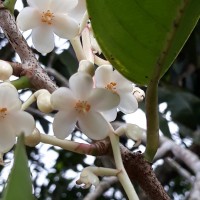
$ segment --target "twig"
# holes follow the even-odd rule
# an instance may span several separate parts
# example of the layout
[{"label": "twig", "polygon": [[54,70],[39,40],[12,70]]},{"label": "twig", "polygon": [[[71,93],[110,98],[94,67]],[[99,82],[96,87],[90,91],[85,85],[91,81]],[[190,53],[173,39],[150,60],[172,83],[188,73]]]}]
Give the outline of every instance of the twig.
[{"label": "twig", "polygon": [[177,171],[177,173],[181,175],[183,177],[188,181],[191,183],[189,184],[193,184],[194,180],[194,176],[193,178],[191,173],[190,173],[185,169],[178,163],[174,160],[171,158],[166,158],[166,162],[173,168]]},{"label": "twig", "polygon": [[69,85],[68,81],[64,76],[54,69],[52,68],[46,68],[47,73],[55,77],[55,79],[59,81],[62,85],[62,86],[69,87]]}]

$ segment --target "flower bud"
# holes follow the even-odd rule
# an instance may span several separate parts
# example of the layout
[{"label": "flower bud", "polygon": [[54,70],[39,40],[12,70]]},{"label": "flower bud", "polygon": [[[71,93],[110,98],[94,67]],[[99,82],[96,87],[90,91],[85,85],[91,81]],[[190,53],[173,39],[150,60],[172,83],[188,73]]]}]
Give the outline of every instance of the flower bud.
[{"label": "flower bud", "polygon": [[29,146],[30,147],[34,147],[40,143],[40,134],[39,130],[35,128],[32,134],[29,135],[25,137],[25,145]]},{"label": "flower bud", "polygon": [[75,182],[79,185],[84,184],[83,188],[86,188],[84,189],[91,187],[89,186],[94,185],[96,187],[99,183],[99,179],[97,175],[95,175],[88,167],[84,169],[83,170],[80,175],[80,178]]},{"label": "flower bud", "polygon": [[138,146],[141,142],[143,134],[143,130],[138,126],[134,124],[133,124],[128,123],[124,125],[119,127],[119,128],[115,130],[115,132],[118,136],[125,135],[126,135],[127,138],[131,139],[136,142],[134,146]]},{"label": "flower bud", "polygon": [[138,87],[134,87],[133,92],[133,94],[137,100],[139,102],[143,101],[145,97],[145,92],[141,89]]},{"label": "flower bud", "polygon": [[0,61],[0,80],[3,80],[4,81],[9,79],[13,72],[13,69],[9,63],[5,61],[1,60]]},{"label": "flower bud", "polygon": [[94,74],[94,64],[88,60],[81,60],[79,64],[78,72],[79,71],[84,72],[90,75],[91,76],[95,75]]},{"label": "flower bud", "polygon": [[51,94],[47,91],[46,91],[42,92],[42,93],[38,95],[37,100],[37,105],[40,111],[45,113],[49,113],[53,110],[51,104],[51,100],[50,102]]}]

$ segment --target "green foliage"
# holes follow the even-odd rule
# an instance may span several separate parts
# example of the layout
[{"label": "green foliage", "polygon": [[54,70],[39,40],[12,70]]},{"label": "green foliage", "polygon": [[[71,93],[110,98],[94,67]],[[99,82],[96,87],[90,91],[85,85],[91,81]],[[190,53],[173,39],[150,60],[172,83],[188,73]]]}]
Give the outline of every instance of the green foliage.
[{"label": "green foliage", "polygon": [[5,189],[3,196],[3,200],[11,200],[15,199],[24,200],[33,200],[35,199],[33,195],[32,194],[32,186],[29,168],[28,165],[28,161],[24,145],[24,136],[19,136],[18,139],[17,145],[15,151],[15,159],[13,167],[9,177],[8,183]]},{"label": "green foliage", "polygon": [[157,79],[159,79],[166,71],[174,60],[196,24],[199,18],[200,10],[200,6],[199,1],[181,0],[170,1],[168,0],[153,0],[155,1],[147,0],[142,1],[132,0],[126,0],[125,2],[120,0],[87,0],[89,15],[91,19],[96,38],[98,41],[106,57],[112,64],[116,68],[127,78],[136,83],[144,85],[148,84],[152,77],[155,71],[155,66],[158,71]]},{"label": "green foliage", "polygon": [[17,0],[5,0],[3,4],[5,7],[5,8],[9,9],[13,14],[14,12],[14,8],[16,1]]}]

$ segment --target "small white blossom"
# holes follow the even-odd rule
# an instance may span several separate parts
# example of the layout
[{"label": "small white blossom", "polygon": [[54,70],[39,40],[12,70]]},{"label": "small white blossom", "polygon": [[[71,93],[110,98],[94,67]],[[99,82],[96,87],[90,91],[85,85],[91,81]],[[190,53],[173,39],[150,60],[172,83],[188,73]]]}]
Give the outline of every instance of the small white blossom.
[{"label": "small white blossom", "polygon": [[59,110],[54,119],[53,126],[54,132],[56,137],[63,139],[67,137],[73,130],[77,121],[80,128],[88,137],[92,139],[97,140],[103,139],[108,136],[110,129],[110,125],[100,113],[100,112],[111,109],[117,106],[119,102],[119,96],[107,90],[100,88],[93,88],[93,82],[92,77],[87,74],[83,72],[78,72],[72,76],[69,80],[69,88],[60,88],[54,92],[51,97],[51,101],[53,108]]},{"label": "small white blossom", "polygon": [[3,83],[1,84],[0,85],[0,153],[4,153],[8,151],[12,148],[15,143],[16,136],[21,135],[19,134],[24,133],[26,135],[28,135],[32,133],[35,127],[35,123],[33,117],[28,113],[24,111],[20,110],[22,105],[20,100],[18,97],[18,93],[16,89],[11,84],[7,83]]},{"label": "small white blossom", "polygon": [[[111,65],[103,65],[98,68],[97,69],[95,73],[95,79],[96,87],[99,88],[105,88],[119,95],[120,97],[120,102],[118,106],[118,109],[124,113],[127,114],[131,113],[136,111],[138,107],[138,103],[135,97],[132,93],[133,89],[133,84],[125,78],[116,70],[113,71],[113,69]],[[113,109],[111,110],[103,113],[107,120],[112,121],[116,118],[117,113],[117,109]]]},{"label": "small white blossom", "polygon": [[54,46],[54,33],[62,38],[71,39],[78,35],[79,31],[79,21],[83,15],[85,11],[85,0],[28,0],[27,1],[30,6],[23,9],[19,14],[17,18],[17,23],[19,27],[22,31],[26,31],[32,28],[32,41],[34,46],[39,52],[43,53],[47,53],[53,50]]}]

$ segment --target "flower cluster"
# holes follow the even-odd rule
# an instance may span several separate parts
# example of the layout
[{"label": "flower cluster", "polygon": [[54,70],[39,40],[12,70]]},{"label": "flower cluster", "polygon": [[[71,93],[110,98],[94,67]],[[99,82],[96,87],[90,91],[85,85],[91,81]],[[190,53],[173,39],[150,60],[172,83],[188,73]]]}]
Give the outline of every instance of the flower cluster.
[{"label": "flower cluster", "polygon": [[57,137],[63,139],[67,137],[74,129],[77,121],[80,128],[88,137],[94,140],[98,140],[103,139],[108,136],[110,129],[109,121],[115,120],[117,113],[117,108],[126,114],[134,112],[137,109],[138,105],[137,101],[135,97],[132,93],[133,89],[133,84],[122,76],[115,70],[113,71],[112,65],[105,65],[100,67],[96,70],[95,75],[93,79],[90,75],[84,72],[79,72],[71,76],[69,80],[69,88],[60,88],[53,93],[51,97],[52,108],[59,110],[55,117],[53,124],[54,132]]},{"label": "flower cluster", "polygon": [[47,53],[53,50],[54,46],[54,33],[62,38],[71,39],[78,35],[79,31],[79,25],[85,11],[86,11],[85,0],[64,0],[66,1],[60,0],[26,0],[30,6],[23,9],[19,14],[17,18],[17,23],[19,27],[22,31],[26,31],[32,28],[32,41],[34,46],[39,52],[43,53]]},{"label": "flower cluster", "polygon": [[60,88],[52,94],[51,101],[53,108],[59,110],[55,117],[53,124],[54,132],[57,137],[63,139],[71,133],[75,127],[77,120],[79,128],[90,138],[96,140],[104,139],[108,134],[110,129],[108,122],[104,118],[101,113],[102,112],[111,109],[119,104],[119,96],[105,89],[99,88],[93,88],[93,82],[92,77],[87,74],[83,72],[78,72],[72,76],[69,80],[69,88]]},{"label": "flower cluster", "polygon": [[[140,89],[134,87],[132,83],[126,79],[109,65],[101,65],[94,73],[94,54],[98,52],[101,55],[101,51],[93,35],[91,25],[86,23],[82,32],[83,50],[86,55],[86,60],[81,60],[78,72],[69,78],[69,88],[62,87],[56,90],[52,95],[47,91],[41,90],[36,92],[29,100],[28,107],[37,98],[37,104],[40,111],[47,113],[52,111],[52,109],[59,110],[55,116],[53,126],[55,136],[61,139],[66,138],[74,129],[76,125],[90,138],[94,140],[101,140],[108,136],[112,129],[109,122],[114,121],[117,115],[117,108],[126,114],[134,112],[138,107],[138,102],[145,96]],[[23,9],[17,17],[17,22],[20,29],[24,31],[32,29],[32,40],[36,49],[42,53],[50,52],[54,46],[54,34],[64,38],[70,39],[76,36],[80,33],[80,25],[81,21],[86,22],[85,16],[86,8],[86,0],[26,0],[30,6]],[[0,153],[3,153],[11,149],[15,142],[15,137],[22,133],[29,136],[33,131],[35,127],[33,116],[21,110],[26,108],[19,99],[17,90],[10,83],[2,83],[0,86],[0,127],[1,127]],[[0,60],[0,79],[8,82],[13,70],[9,63]],[[90,61],[90,53],[93,54]],[[88,55],[86,51],[91,50]]]}]

